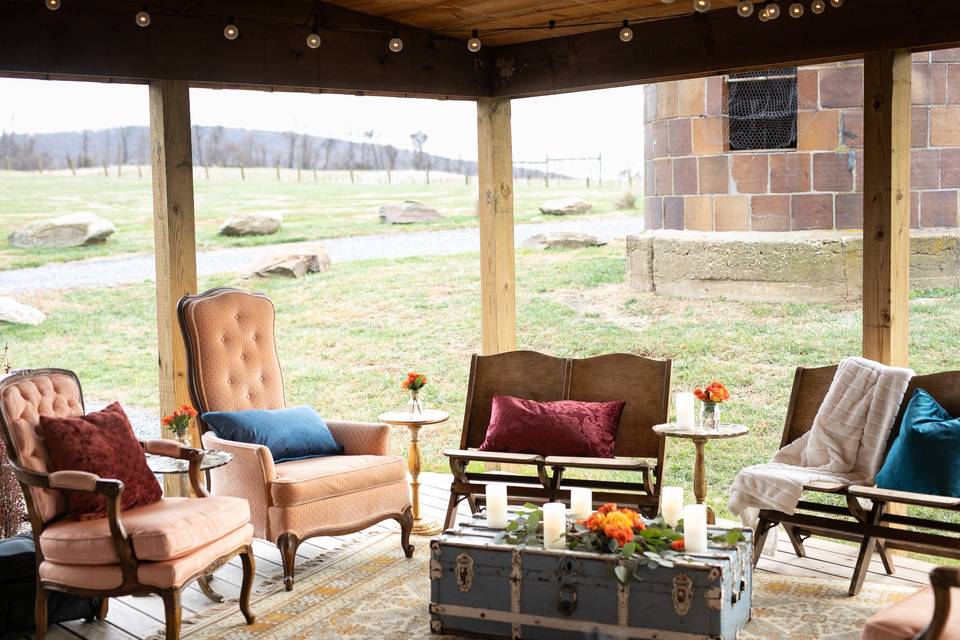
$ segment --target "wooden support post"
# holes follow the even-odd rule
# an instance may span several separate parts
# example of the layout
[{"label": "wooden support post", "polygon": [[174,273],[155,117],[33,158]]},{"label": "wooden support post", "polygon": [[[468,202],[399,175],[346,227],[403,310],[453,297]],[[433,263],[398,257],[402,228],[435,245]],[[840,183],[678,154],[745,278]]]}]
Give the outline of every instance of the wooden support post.
[{"label": "wooden support post", "polygon": [[866,54],[864,61],[864,107],[863,252],[863,356],[886,364],[904,366],[908,364],[909,334],[908,315],[910,238],[910,158],[911,136],[911,53],[907,50],[889,50]]},{"label": "wooden support post", "polygon": [[516,318],[513,175],[510,99],[502,98],[480,98],[477,103],[479,210],[482,315],[482,342],[484,354],[494,354],[514,350],[516,346]]},{"label": "wooden support post", "polygon": [[[195,228],[189,90],[186,82],[159,80],[151,82],[149,90],[156,273],[160,402],[161,415],[170,414],[176,407],[190,402],[187,383],[185,349],[176,314],[177,303],[183,295],[197,292]],[[183,495],[184,488],[178,475],[168,475],[167,493]],[[200,443],[195,428],[192,435],[195,444]]]}]

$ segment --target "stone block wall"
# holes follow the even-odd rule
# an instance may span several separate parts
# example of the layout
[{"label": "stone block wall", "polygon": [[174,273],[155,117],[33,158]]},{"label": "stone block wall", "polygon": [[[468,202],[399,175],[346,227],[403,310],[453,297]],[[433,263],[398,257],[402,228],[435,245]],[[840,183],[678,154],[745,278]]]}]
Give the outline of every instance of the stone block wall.
[{"label": "stone block wall", "polygon": [[[862,224],[863,114],[862,61],[801,67],[797,74],[798,97],[797,146],[795,150],[728,152],[725,78],[721,76],[648,85],[645,89],[645,210],[647,228],[710,231],[788,231],[834,229],[858,229]],[[960,49],[914,54],[913,86],[911,226],[915,228],[957,227],[960,192]]]}]

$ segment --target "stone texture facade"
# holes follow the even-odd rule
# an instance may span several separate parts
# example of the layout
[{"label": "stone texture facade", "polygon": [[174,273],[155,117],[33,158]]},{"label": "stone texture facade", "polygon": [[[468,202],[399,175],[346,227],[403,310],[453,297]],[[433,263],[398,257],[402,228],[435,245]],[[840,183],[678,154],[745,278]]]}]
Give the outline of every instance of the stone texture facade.
[{"label": "stone texture facade", "polygon": [[[851,62],[798,68],[797,75],[798,102],[796,150],[728,152],[724,76],[647,85],[645,92],[645,205],[647,229],[682,229],[704,231],[787,231],[860,228],[862,224],[863,102],[862,62]],[[960,190],[960,49],[914,54],[911,186],[911,225],[915,228],[957,227]]]}]

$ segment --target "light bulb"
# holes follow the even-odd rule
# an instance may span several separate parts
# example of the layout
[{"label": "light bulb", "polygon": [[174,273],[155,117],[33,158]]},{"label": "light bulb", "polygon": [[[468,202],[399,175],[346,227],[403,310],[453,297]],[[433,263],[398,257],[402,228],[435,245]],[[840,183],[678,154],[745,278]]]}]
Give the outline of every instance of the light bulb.
[{"label": "light bulb", "polygon": [[830,4],[835,8],[839,8],[844,4],[844,0],[830,0]]},{"label": "light bulb", "polygon": [[61,6],[61,0],[45,0],[45,4],[46,8],[52,11],[58,10]]},{"label": "light bulb", "polygon": [[143,27],[148,27],[151,23],[151,17],[149,13],[145,10],[140,10],[135,16],[135,22],[138,26]]},{"label": "light bulb", "polygon": [[766,7],[762,8],[759,14],[759,20],[762,22],[768,22],[770,18],[769,17],[768,12]]},{"label": "light bulb", "polygon": [[799,2],[795,2],[789,6],[789,15],[793,18],[799,18],[803,16],[805,9],[803,5]]},{"label": "light bulb", "polygon": [[322,42],[321,36],[314,31],[306,36],[306,45],[311,49],[316,49],[320,47]]},{"label": "light bulb", "polygon": [[825,0],[814,0],[811,4],[811,11],[815,14],[822,14],[826,9],[826,4]]},{"label": "light bulb", "polygon": [[738,14],[742,17],[746,18],[751,16],[754,12],[754,6],[752,0],[742,0],[737,7]]},{"label": "light bulb", "polygon": [[781,13],[780,6],[776,3],[770,3],[766,8],[768,19],[773,20],[778,19]]},{"label": "light bulb", "polygon": [[402,51],[404,45],[402,40],[396,32],[395,32],[393,37],[389,40],[388,46],[389,50],[394,53],[398,53]]},{"label": "light bulb", "polygon": [[225,26],[223,30],[224,37],[229,40],[236,40],[239,36],[239,29],[234,23],[233,18],[229,18],[228,22]]},{"label": "light bulb", "polygon": [[697,12],[704,12],[708,11],[711,7],[711,0],[694,0],[694,7]]},{"label": "light bulb", "polygon": [[478,35],[478,31],[473,29],[471,38],[467,42],[467,47],[469,51],[475,53],[479,51],[482,47],[482,43]]},{"label": "light bulb", "polygon": [[622,42],[626,43],[632,41],[634,35],[633,31],[629,26],[628,20],[624,20],[623,25],[619,32],[619,38]]}]

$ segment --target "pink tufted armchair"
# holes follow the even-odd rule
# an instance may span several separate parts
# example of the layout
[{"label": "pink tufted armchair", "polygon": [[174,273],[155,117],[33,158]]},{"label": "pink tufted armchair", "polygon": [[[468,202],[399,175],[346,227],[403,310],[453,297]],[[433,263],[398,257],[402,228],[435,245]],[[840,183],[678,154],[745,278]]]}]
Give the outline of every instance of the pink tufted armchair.
[{"label": "pink tufted armchair", "polygon": [[[200,481],[201,452],[168,440],[153,440],[140,443],[150,453],[190,460],[190,481],[199,498],[164,498],[156,503],[121,511],[122,482],[77,470],[53,470],[45,443],[36,430],[40,416],[76,417],[84,414],[82,391],[74,373],[60,369],[21,370],[0,378],[0,430],[16,476],[22,486],[37,547],[38,585],[35,612],[36,640],[45,638],[47,624],[46,597],[49,589],[85,596],[103,596],[104,606],[97,617],[105,618],[107,597],[158,593],[164,601],[167,640],[179,638],[181,616],[180,593],[185,585],[204,576],[239,554],[243,565],[240,608],[249,625],[255,621],[248,605],[254,577],[253,532],[247,503],[231,497],[209,497]],[[107,517],[79,522],[68,517],[65,491],[95,492],[106,496]]]},{"label": "pink tufted armchair", "polygon": [[[240,497],[249,500],[256,536],[276,543],[282,555],[285,589],[293,588],[296,551],[301,541],[311,537],[341,535],[358,531],[389,518],[401,522],[401,545],[406,557],[412,557],[414,547],[408,542],[413,522],[409,490],[403,458],[389,455],[389,429],[387,425],[329,420],[328,425],[336,440],[344,446],[346,454],[275,463],[267,446],[223,440],[210,430],[202,434],[203,445],[233,453],[233,463],[212,471],[212,489],[215,494]],[[196,407],[202,412],[282,408],[286,406],[281,368],[275,345],[275,307],[268,297],[231,288],[216,288],[198,295],[183,296],[178,305],[178,317],[186,345],[190,391]]]}]

